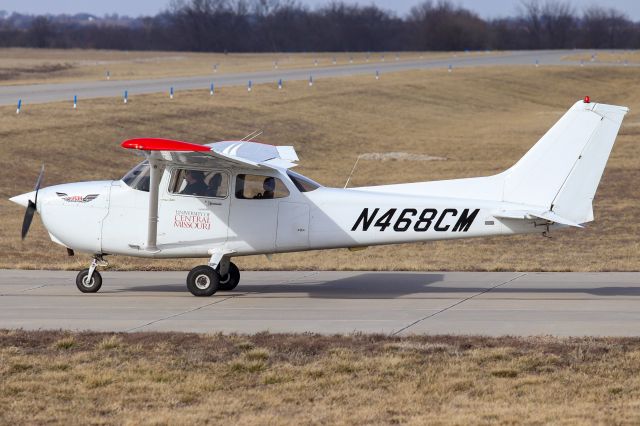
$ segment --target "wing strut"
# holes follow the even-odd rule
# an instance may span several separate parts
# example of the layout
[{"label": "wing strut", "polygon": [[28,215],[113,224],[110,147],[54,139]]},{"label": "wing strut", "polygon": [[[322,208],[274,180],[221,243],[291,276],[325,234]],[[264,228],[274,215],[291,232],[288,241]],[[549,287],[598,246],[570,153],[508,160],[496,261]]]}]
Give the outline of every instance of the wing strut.
[{"label": "wing strut", "polygon": [[158,208],[159,194],[159,187],[163,169],[163,163],[151,155],[149,156],[150,170],[149,200],[148,219],[148,231],[146,249],[147,251],[158,252],[157,243]]}]

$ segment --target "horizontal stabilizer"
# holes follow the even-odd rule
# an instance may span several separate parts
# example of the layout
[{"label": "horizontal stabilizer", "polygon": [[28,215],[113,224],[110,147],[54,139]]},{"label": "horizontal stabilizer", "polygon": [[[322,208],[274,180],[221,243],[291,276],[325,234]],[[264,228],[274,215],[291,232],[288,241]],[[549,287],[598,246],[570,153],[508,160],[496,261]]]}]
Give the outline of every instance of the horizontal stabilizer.
[{"label": "horizontal stabilizer", "polygon": [[542,219],[551,222],[574,227],[583,228],[582,225],[558,215],[551,211],[540,211],[518,210],[501,210],[503,211],[494,212],[492,215],[497,218],[515,219],[524,220],[529,220]]}]

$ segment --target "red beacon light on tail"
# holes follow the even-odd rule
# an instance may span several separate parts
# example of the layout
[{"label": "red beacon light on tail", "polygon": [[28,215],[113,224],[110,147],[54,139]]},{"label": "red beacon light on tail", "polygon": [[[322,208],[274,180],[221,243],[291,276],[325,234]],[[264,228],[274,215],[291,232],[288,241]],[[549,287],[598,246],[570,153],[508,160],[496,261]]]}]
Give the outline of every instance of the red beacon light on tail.
[{"label": "red beacon light on tail", "polygon": [[589,102],[590,104],[590,98],[589,96],[585,96],[584,101],[584,103],[588,104]]}]

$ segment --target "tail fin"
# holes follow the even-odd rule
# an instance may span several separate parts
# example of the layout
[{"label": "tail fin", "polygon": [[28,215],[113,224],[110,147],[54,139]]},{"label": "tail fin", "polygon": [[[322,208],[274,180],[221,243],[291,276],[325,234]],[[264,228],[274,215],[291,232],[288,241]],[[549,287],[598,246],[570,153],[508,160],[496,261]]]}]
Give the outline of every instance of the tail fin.
[{"label": "tail fin", "polygon": [[593,220],[592,201],[624,116],[629,110],[625,107],[591,103],[586,99],[576,103],[516,164],[502,174],[504,178],[503,197],[504,201],[544,207],[559,216],[577,223],[585,223]]}]

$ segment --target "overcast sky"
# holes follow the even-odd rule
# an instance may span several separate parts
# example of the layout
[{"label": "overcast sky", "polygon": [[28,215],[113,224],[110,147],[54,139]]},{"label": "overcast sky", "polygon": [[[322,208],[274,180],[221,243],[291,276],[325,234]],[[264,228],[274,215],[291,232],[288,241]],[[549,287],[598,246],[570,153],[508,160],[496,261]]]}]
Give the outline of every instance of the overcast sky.
[{"label": "overcast sky", "polygon": [[[53,13],[51,14],[87,12],[98,15],[115,13],[133,16],[155,14],[166,7],[169,0],[29,0],[0,0],[0,10],[34,14]],[[514,15],[521,0],[454,0],[455,3],[477,12],[483,17],[487,18]],[[572,0],[571,3],[578,9],[595,4],[606,7],[613,7],[628,14],[634,20],[640,20],[640,0]],[[384,9],[392,10],[401,15],[407,13],[412,6],[420,2],[420,0],[363,0],[357,1],[347,0],[346,3],[357,3],[363,5],[375,4]],[[315,6],[325,4],[327,0],[298,0],[304,4]]]}]

